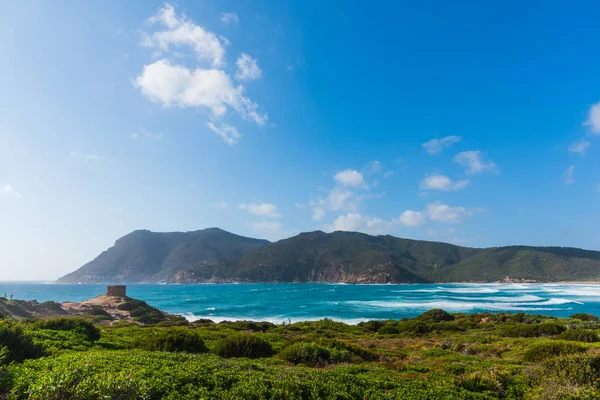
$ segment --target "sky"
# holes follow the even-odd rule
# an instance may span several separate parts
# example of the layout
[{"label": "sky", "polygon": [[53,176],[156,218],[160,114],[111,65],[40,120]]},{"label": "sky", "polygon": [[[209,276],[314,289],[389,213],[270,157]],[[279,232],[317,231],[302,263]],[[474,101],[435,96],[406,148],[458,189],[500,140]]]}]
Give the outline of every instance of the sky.
[{"label": "sky", "polygon": [[215,226],[238,234],[276,240],[307,231],[354,231],[482,247],[518,244],[568,246],[600,250],[600,50],[597,19],[600,3],[591,1],[414,2],[304,1],[152,1],[136,2],[67,0],[59,3],[25,0],[0,3],[0,245],[0,280],[53,280],[82,266],[132,230],[189,231]]}]

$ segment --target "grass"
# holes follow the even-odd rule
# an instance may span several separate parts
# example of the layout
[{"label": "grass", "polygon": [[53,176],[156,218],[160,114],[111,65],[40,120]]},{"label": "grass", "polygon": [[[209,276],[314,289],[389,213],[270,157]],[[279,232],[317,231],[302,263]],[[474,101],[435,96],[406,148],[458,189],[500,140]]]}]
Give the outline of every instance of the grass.
[{"label": "grass", "polygon": [[147,327],[132,323],[120,323],[109,326],[90,325],[87,321],[59,319],[34,322],[0,321],[0,399],[71,399],[75,400],[118,399],[497,399],[557,400],[562,399],[600,399],[600,345],[597,341],[600,325],[593,317],[579,315],[564,319],[524,314],[451,314],[436,310],[412,319],[397,321],[369,321],[355,326],[328,320],[277,325],[247,321],[215,323],[187,323],[179,321],[172,327],[162,322]]}]

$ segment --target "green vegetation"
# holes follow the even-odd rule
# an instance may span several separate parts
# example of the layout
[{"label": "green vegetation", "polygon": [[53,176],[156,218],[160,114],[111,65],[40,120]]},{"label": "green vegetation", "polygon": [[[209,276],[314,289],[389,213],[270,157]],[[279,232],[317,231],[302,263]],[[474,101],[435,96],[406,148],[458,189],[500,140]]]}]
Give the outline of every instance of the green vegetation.
[{"label": "green vegetation", "polygon": [[115,246],[102,253],[94,260],[58,281],[65,283],[133,282],[177,282],[184,283],[207,282],[337,282],[370,283],[402,282],[415,283],[438,282],[481,282],[500,281],[506,278],[545,281],[600,281],[600,252],[573,248],[515,246],[479,249],[462,247],[444,243],[405,239],[388,236],[372,236],[362,233],[337,231],[329,234],[319,231],[303,233],[274,243],[235,235],[217,228],[192,232],[157,233],[146,231],[135,231],[116,241]]},{"label": "green vegetation", "polygon": [[[439,399],[522,399],[527,400],[600,399],[600,321],[580,316],[565,319],[523,314],[449,314],[442,310],[433,310],[415,318],[398,321],[367,321],[355,326],[329,320],[278,325],[248,321],[214,323],[207,321],[191,323],[172,321],[145,326],[129,322],[119,322],[109,326],[95,325],[83,319],[59,318],[40,321],[0,321],[0,399],[88,400],[113,399],[152,400],[157,399],[376,399],[430,400]],[[127,307],[140,308],[140,303],[131,302]]]}]

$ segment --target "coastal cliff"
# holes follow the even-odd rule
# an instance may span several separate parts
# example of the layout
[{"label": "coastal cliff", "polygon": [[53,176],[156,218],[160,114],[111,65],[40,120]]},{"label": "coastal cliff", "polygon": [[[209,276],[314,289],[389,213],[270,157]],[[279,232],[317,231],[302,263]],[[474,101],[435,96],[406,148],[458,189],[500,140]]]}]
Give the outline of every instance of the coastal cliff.
[{"label": "coastal cliff", "polygon": [[155,233],[148,231],[135,231],[116,241],[115,245],[76,271],[58,279],[59,283],[154,283],[303,282],[386,283],[500,282],[507,279],[524,282],[600,281],[600,252],[573,248],[513,246],[490,248],[468,248],[445,243],[406,239],[389,236],[373,236],[355,232],[340,232],[326,233],[319,231],[304,233],[272,243],[265,240],[244,237],[215,228],[192,232]]}]

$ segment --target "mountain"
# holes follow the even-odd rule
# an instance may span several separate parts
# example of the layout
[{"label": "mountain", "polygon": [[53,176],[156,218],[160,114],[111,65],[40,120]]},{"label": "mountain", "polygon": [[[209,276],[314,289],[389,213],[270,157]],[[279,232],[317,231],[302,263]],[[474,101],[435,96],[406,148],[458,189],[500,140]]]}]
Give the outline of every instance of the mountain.
[{"label": "mountain", "polygon": [[178,272],[183,269],[202,267],[209,270],[225,262],[239,258],[252,251],[269,244],[266,240],[249,238],[233,234],[217,228],[209,228],[203,230],[188,232],[157,233],[145,230],[137,230],[117,240],[113,246],[88,263],[77,270],[59,279],[58,283],[123,283],[146,282],[162,282],[169,281]]},{"label": "mountain", "polygon": [[513,246],[483,249],[463,247],[445,243],[406,239],[389,236],[375,236],[354,232],[337,231],[329,234],[319,231],[304,233],[274,243],[235,235],[217,228],[211,228],[194,232],[155,233],[148,231],[135,231],[118,240],[115,245],[78,270],[58,280],[63,283],[119,282],[123,283],[146,282],[170,282],[183,283],[206,282],[336,282],[361,283],[486,282],[501,281],[508,277],[512,280],[553,281],[600,281],[600,252],[573,248]]}]

